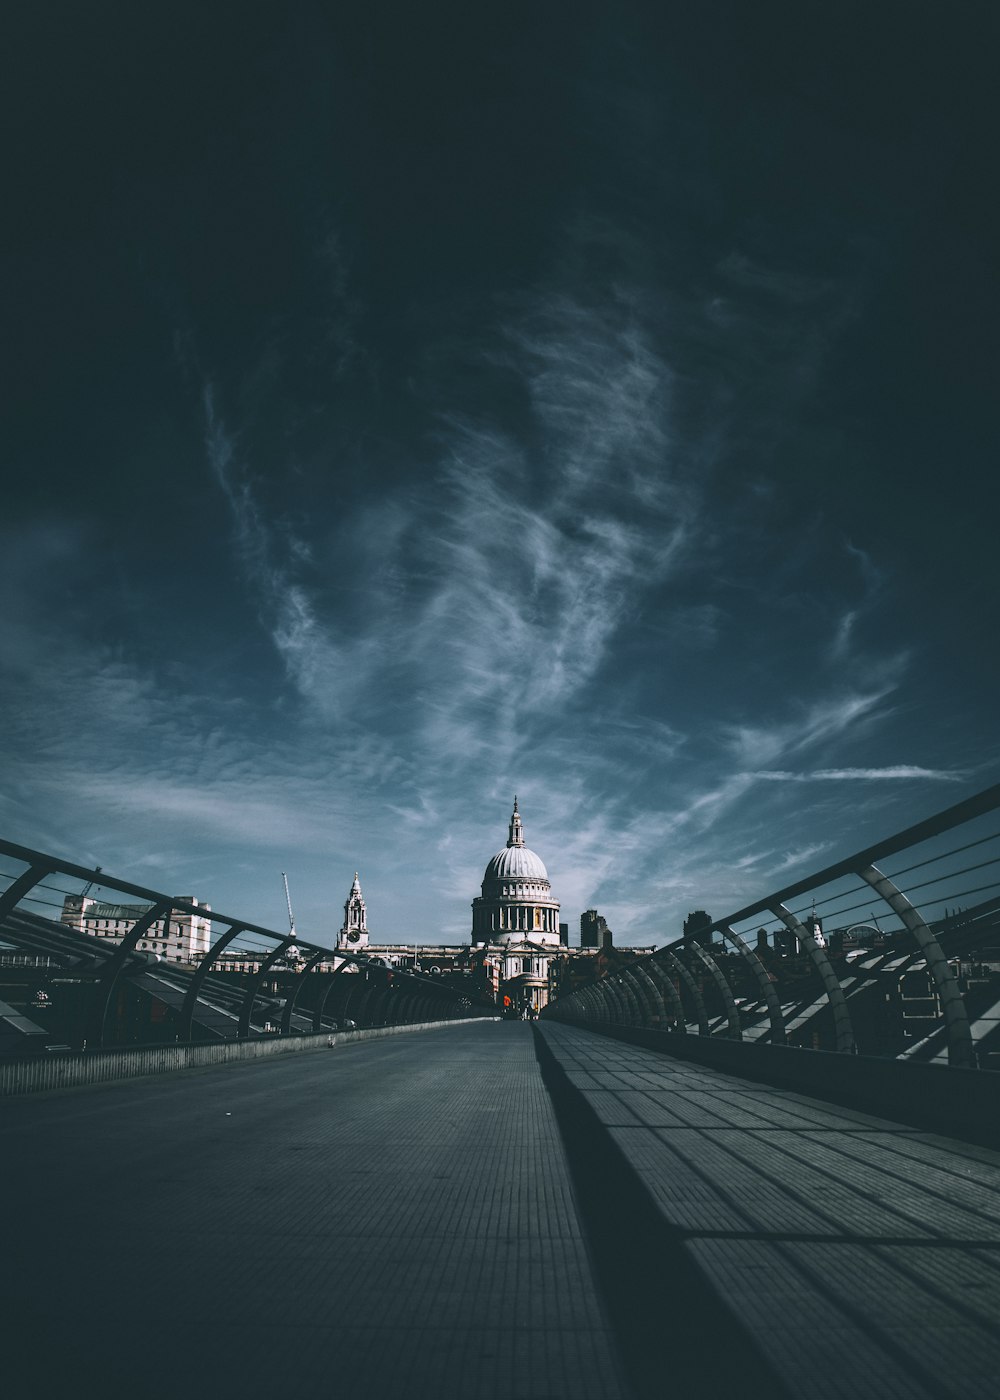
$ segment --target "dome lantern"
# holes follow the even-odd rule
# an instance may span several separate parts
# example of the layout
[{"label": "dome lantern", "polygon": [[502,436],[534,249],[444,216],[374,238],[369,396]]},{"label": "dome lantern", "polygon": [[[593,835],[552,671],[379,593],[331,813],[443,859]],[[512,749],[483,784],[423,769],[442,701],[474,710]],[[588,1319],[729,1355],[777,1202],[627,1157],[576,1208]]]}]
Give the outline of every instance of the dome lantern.
[{"label": "dome lantern", "polygon": [[509,831],[507,847],[524,847],[524,840],[522,824],[518,809],[518,801],[515,793],[512,814],[509,825]]}]

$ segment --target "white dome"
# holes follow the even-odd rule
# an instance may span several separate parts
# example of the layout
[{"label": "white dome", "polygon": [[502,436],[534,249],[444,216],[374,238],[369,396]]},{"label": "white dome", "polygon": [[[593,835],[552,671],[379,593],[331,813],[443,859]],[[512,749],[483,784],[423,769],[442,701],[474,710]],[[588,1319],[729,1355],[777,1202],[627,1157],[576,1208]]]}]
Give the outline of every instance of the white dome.
[{"label": "white dome", "polygon": [[547,871],[541,859],[535,852],[524,846],[509,846],[496,854],[486,867],[483,884],[510,879],[523,879],[548,882]]}]

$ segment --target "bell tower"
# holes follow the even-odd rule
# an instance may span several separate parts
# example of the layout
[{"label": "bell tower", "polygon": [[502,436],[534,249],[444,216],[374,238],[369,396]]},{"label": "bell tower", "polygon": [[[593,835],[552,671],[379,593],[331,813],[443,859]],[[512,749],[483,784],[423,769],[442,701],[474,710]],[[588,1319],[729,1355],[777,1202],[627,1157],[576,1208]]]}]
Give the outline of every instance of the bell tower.
[{"label": "bell tower", "polygon": [[355,872],[353,883],[344,907],[344,924],[338,935],[338,948],[360,949],[367,946],[369,941],[367,926],[366,906],[361,891],[358,872]]}]

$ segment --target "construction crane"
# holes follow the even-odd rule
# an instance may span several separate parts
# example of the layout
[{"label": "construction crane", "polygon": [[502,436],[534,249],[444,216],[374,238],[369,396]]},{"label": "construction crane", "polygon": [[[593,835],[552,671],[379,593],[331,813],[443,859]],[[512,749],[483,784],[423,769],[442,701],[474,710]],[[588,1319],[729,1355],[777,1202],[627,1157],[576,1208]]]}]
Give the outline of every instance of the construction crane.
[{"label": "construction crane", "polygon": [[[93,879],[88,881],[82,892],[81,898],[86,898],[97,881]],[[95,877],[102,873],[102,867],[98,866],[95,869]]]},{"label": "construction crane", "polygon": [[[282,871],[282,876],[288,913],[290,936],[295,936],[294,918],[287,875]],[[294,943],[285,950],[284,957],[285,962],[294,962],[298,961],[300,954]]]},{"label": "construction crane", "polygon": [[282,871],[282,876],[288,913],[290,934],[295,935],[294,919],[287,875]]}]

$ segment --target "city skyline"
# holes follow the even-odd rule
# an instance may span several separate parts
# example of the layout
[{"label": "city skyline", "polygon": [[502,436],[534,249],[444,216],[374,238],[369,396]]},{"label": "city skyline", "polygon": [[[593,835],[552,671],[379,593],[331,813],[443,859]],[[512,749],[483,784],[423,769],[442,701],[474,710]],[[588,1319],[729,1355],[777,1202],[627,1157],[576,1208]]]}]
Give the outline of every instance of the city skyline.
[{"label": "city skyline", "polygon": [[360,871],[374,941],[466,943],[485,862],[502,847],[513,793],[575,941],[581,912],[599,908],[621,944],[665,943],[695,908],[721,913],[996,782],[995,382],[1000,228],[989,197],[993,122],[987,7],[767,5],[720,3],[697,8],[592,5],[566,27],[552,14],[305,6],[80,12],[70,5],[9,20],[16,130],[7,500],[3,523],[2,836],[282,929],[286,871],[302,937],[332,940],[354,870]]}]

